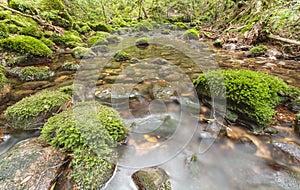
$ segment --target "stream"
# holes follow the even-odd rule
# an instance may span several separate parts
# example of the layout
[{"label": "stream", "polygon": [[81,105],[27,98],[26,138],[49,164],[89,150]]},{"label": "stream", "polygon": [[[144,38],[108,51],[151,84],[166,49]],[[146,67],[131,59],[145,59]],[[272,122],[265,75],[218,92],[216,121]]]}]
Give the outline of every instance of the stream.
[{"label": "stream", "polygon": [[[74,85],[73,100],[78,102],[92,100],[96,100],[119,111],[130,131],[126,144],[120,146],[118,150],[122,156],[118,160],[114,175],[104,188],[110,190],[118,189],[121,185],[123,190],[137,189],[131,177],[133,173],[143,168],[156,166],[165,170],[169,177],[173,190],[210,189],[282,189],[292,190],[300,189],[300,140],[293,132],[292,125],[294,114],[284,108],[278,108],[277,114],[282,114],[283,119],[273,127],[279,132],[275,134],[268,134],[257,136],[236,125],[226,129],[220,123],[226,124],[222,116],[216,116],[214,112],[199,101],[192,82],[200,73],[215,69],[247,69],[265,72],[281,78],[289,84],[300,87],[300,66],[298,61],[272,59],[265,57],[247,58],[243,52],[214,49],[203,42],[197,41],[185,41],[181,39],[181,33],[177,31],[163,36],[157,31],[146,33],[129,33],[121,36],[122,40],[119,44],[109,45],[110,52],[98,53],[98,57],[90,59],[75,60],[69,53],[58,54],[53,60],[37,64],[49,67],[56,74],[47,81],[23,82],[15,78],[10,78],[13,88],[11,98],[1,107],[0,128],[6,130],[1,133],[3,141],[0,145],[0,154],[4,153],[17,143],[25,139],[38,136],[40,131],[14,131],[8,128],[3,114],[6,107],[12,105],[24,97],[44,89],[56,89],[63,86]],[[120,62],[112,61],[112,57],[116,51],[121,49],[135,58],[128,61]],[[135,40],[142,36],[148,36],[150,40],[150,46],[142,48],[135,47]],[[76,72],[62,69],[62,64],[68,60],[76,64],[80,64],[80,69]]]}]

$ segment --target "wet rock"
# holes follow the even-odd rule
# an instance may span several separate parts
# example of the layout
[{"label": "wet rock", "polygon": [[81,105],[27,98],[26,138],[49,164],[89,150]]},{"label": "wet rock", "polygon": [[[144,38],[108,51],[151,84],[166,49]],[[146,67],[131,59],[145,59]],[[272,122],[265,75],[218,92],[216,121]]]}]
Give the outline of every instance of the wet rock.
[{"label": "wet rock", "polygon": [[99,45],[91,47],[92,51],[96,53],[101,52],[101,53],[105,53],[109,52],[109,49],[107,45]]},{"label": "wet rock", "polygon": [[296,112],[300,111],[300,97],[298,97],[298,98],[290,103],[288,104],[290,105],[288,105],[290,109],[294,112]]},{"label": "wet rock", "polygon": [[62,67],[64,70],[73,71],[77,71],[80,67],[80,65],[73,62],[67,62],[69,61],[65,62],[64,63],[62,66]]},{"label": "wet rock", "polygon": [[79,59],[87,59],[95,57],[97,55],[91,50],[93,49],[82,47],[77,47],[73,49],[72,49],[71,53],[74,58]]},{"label": "wet rock", "polygon": [[[279,161],[289,164],[293,164],[297,165],[300,164],[300,147],[297,145],[293,143],[287,142],[273,142],[272,144],[275,149],[275,151],[273,151],[273,157],[279,159],[281,160]],[[279,154],[278,152],[279,150]]]},{"label": "wet rock", "polygon": [[131,55],[130,55],[127,53],[123,51],[118,51],[114,56],[115,60],[118,62],[126,61],[131,59],[132,58]]},{"label": "wet rock", "polygon": [[31,82],[26,82],[17,87],[17,89],[28,90],[35,90],[40,88],[46,85],[50,84],[50,82],[48,81],[29,81]]},{"label": "wet rock", "polygon": [[163,65],[168,64],[168,61],[164,59],[160,58],[156,58],[150,62],[154,64]]},{"label": "wet rock", "polygon": [[177,92],[176,91],[172,86],[171,84],[165,81],[158,81],[158,82],[151,84],[153,85],[151,89],[150,90],[151,95],[154,99],[167,100],[167,101],[170,100],[174,99],[172,97],[176,96]]},{"label": "wet rock", "polygon": [[133,174],[132,177],[133,180],[140,190],[171,190],[171,186],[168,175],[162,169],[158,168],[146,168],[141,170],[140,170]]},{"label": "wet rock", "polygon": [[35,190],[33,189],[45,190],[50,189],[52,180],[54,180],[57,174],[56,172],[63,162],[65,155],[59,151],[53,148],[49,147],[43,147],[41,144],[39,139],[31,139],[22,142],[4,154],[0,156],[1,161],[0,166],[1,173],[0,174],[0,189],[13,189],[18,190],[22,189]]},{"label": "wet rock", "polygon": [[269,59],[270,59],[274,60],[283,58],[283,54],[277,50],[275,49],[268,49],[265,53],[265,55],[269,57]]},{"label": "wet rock", "polygon": [[54,74],[54,72],[50,70],[50,68],[46,66],[47,67],[40,67],[29,66],[25,67],[15,67],[11,69],[8,70],[8,72],[11,76],[16,77],[23,81],[35,81],[46,80],[53,76]]},{"label": "wet rock", "polygon": [[1,87],[0,88],[0,103],[3,102],[7,101],[6,100],[6,99],[10,93],[11,91],[11,86],[8,84],[6,84]]},{"label": "wet rock", "polygon": [[222,48],[224,44],[224,42],[220,39],[218,39],[213,42],[213,46],[217,48]]},{"label": "wet rock", "polygon": [[137,47],[142,47],[140,48],[146,47],[150,45],[149,43],[149,39],[145,37],[137,39],[135,43]]}]

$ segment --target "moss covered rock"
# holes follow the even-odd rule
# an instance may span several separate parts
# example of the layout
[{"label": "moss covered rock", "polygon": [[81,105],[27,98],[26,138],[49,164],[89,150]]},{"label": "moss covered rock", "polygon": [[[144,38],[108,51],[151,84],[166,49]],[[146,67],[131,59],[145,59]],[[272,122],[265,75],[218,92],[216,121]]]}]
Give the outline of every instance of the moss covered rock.
[{"label": "moss covered rock", "polygon": [[0,40],[0,47],[5,50],[15,51],[15,52],[33,55],[38,56],[49,56],[53,53],[52,52],[43,42],[33,37],[29,36],[18,35],[20,36],[15,36]]},{"label": "moss covered rock", "polygon": [[168,175],[161,169],[159,168],[146,168],[135,172],[132,176],[132,177],[135,183],[138,187],[139,189],[160,190],[171,190],[171,186]]},{"label": "moss covered rock", "polygon": [[[246,70],[220,70],[216,71],[211,71],[201,75],[194,81],[199,96],[202,100],[206,100],[210,98],[212,93],[216,97],[227,99],[227,104],[226,106],[228,110],[238,114],[239,120],[245,123],[252,123],[256,125],[251,127],[256,130],[263,129],[266,125],[270,123],[275,112],[274,108],[291,97],[295,97],[300,93],[299,89],[288,85],[280,79],[270,75],[259,72],[257,72]],[[227,92],[222,93],[223,89]]]},{"label": "moss covered rock", "polygon": [[120,38],[118,36],[109,34],[110,33],[104,32],[97,32],[95,36],[90,37],[87,41],[89,46],[106,45],[120,42]]},{"label": "moss covered rock", "polygon": [[149,46],[149,39],[145,37],[144,37],[137,39],[135,43],[137,47],[145,47]]},{"label": "moss covered rock", "polygon": [[150,22],[146,21],[143,21],[135,25],[135,27],[134,27],[136,31],[147,32],[148,32],[153,30],[153,26]]},{"label": "moss covered rock", "polygon": [[26,66],[28,67],[15,67],[10,70],[9,69],[9,74],[15,77],[17,77],[21,80],[26,81],[33,81],[46,80],[50,78],[50,77],[54,75],[54,71],[53,73],[48,66],[44,67]]},{"label": "moss covered rock", "polygon": [[117,143],[123,141],[127,136],[127,129],[122,119],[114,109],[104,106],[96,102],[85,102],[77,104],[72,108],[50,118],[42,130],[42,136],[49,144],[53,146],[69,152],[73,152],[73,159],[71,163],[72,170],[70,176],[80,189],[97,189],[101,187],[110,179],[113,174],[115,160],[117,155],[113,150],[117,145]]},{"label": "moss covered rock", "polygon": [[79,46],[82,41],[82,40],[77,33],[71,32],[72,31],[68,31],[63,34],[55,34],[50,37],[51,40],[56,44],[64,47],[68,47],[73,48]]},{"label": "moss covered rock", "polygon": [[175,24],[176,28],[176,29],[181,30],[187,30],[188,28],[188,27],[185,23],[181,22],[178,22]]},{"label": "moss covered rock", "polygon": [[23,98],[23,99],[12,106],[8,107],[5,114],[7,119],[14,128],[25,129],[35,128],[39,126],[44,122],[45,122],[47,118],[51,117],[53,113],[57,111],[67,103],[71,98],[70,96],[62,92],[56,91],[51,91],[45,90],[32,96]]},{"label": "moss covered rock", "polygon": [[201,37],[199,37],[199,32],[197,30],[193,29],[191,29],[187,30],[183,35],[183,38],[187,40],[197,40]]},{"label": "moss covered rock", "polygon": [[268,49],[268,47],[263,45],[259,46],[256,46],[250,49],[247,55],[249,57],[254,57],[263,55],[265,51],[266,52]]},{"label": "moss covered rock", "polygon": [[5,38],[9,36],[9,30],[6,24],[2,23],[0,23],[0,39],[3,38]]},{"label": "moss covered rock", "polygon": [[91,58],[96,56],[96,55],[92,50],[91,48],[79,47],[75,47],[77,48],[72,49],[71,53],[73,57],[77,59],[81,59],[85,58],[86,59]]},{"label": "moss covered rock", "polygon": [[62,67],[64,70],[75,71],[79,69],[80,67],[80,65],[73,62],[67,62],[69,61],[65,62],[64,63],[62,66]]},{"label": "moss covered rock", "polygon": [[128,61],[126,60],[131,60],[132,56],[127,53],[123,51],[118,51],[114,56],[114,57],[117,62]]},{"label": "moss covered rock", "polygon": [[97,22],[99,23],[89,23],[89,27],[95,31],[98,31],[111,32],[112,30],[110,26],[102,22]]}]

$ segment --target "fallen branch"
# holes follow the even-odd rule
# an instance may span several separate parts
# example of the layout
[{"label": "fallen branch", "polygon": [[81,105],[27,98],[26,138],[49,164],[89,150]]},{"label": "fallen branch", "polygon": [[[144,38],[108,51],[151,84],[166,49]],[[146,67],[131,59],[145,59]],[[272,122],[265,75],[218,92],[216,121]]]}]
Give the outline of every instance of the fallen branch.
[{"label": "fallen branch", "polygon": [[276,35],[271,34],[267,36],[269,37],[268,38],[276,40],[287,43],[293,44],[299,46],[300,46],[300,41],[289,39],[281,37]]}]

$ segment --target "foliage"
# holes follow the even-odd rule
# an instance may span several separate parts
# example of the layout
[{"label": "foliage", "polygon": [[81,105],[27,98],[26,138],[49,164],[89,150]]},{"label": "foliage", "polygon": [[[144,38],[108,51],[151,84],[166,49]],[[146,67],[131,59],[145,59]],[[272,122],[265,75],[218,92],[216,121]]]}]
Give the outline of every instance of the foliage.
[{"label": "foliage", "polygon": [[197,40],[201,37],[199,37],[199,32],[197,30],[193,29],[191,29],[187,30],[183,35],[183,38],[189,40]]},{"label": "foliage", "polygon": [[[213,93],[216,97],[220,96],[227,99],[230,104],[238,105],[232,110],[246,115],[250,119],[256,122],[263,127],[267,125],[270,121],[275,112],[274,111],[274,107],[286,100],[288,95],[293,96],[299,95],[300,91],[294,87],[289,86],[280,79],[263,73],[246,70],[220,70],[216,71],[211,71],[201,75],[194,81],[200,96],[209,96]],[[226,89],[225,98],[222,93]]]},{"label": "foliage", "polygon": [[8,80],[4,74],[4,68],[1,64],[0,66],[0,89],[6,84],[8,83]]},{"label": "foliage", "polygon": [[35,128],[43,122],[48,118],[55,112],[69,101],[71,97],[63,92],[43,90],[43,91],[29,97],[26,97],[12,106],[8,107],[5,114],[7,119],[12,125],[15,128],[26,129]]},{"label": "foliage", "polygon": [[29,66],[21,69],[19,76],[21,80],[25,81],[29,81],[44,80],[48,79],[53,73],[50,69],[49,67],[39,67]]},{"label": "foliage", "polygon": [[0,46],[2,49],[14,51],[20,53],[27,53],[32,55],[41,56],[49,56],[53,53],[52,52],[43,42],[33,37],[29,36],[18,35],[20,36],[15,36],[0,40]]},{"label": "foliage", "polygon": [[131,59],[132,58],[131,55],[130,55],[127,53],[123,51],[118,51],[114,56],[115,60],[118,62],[126,61]]}]

